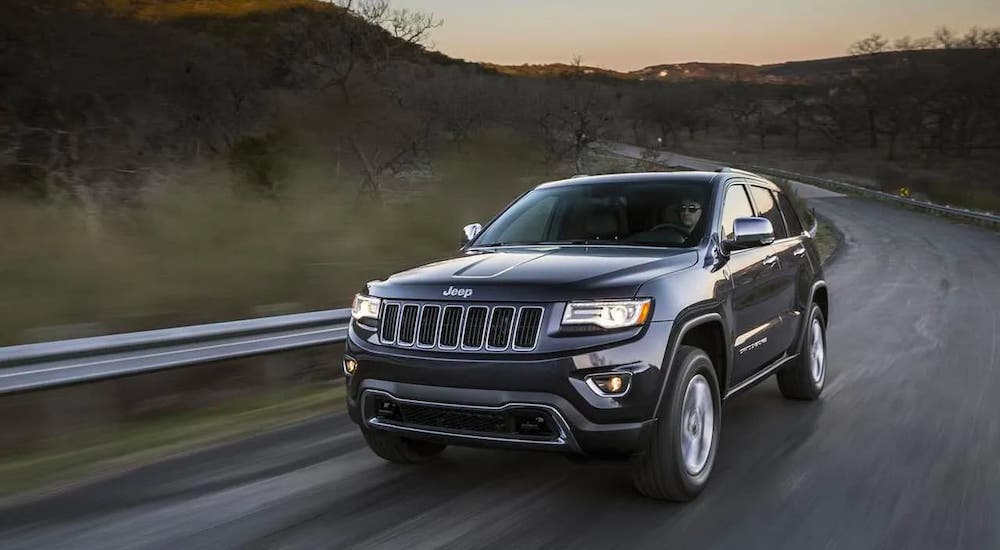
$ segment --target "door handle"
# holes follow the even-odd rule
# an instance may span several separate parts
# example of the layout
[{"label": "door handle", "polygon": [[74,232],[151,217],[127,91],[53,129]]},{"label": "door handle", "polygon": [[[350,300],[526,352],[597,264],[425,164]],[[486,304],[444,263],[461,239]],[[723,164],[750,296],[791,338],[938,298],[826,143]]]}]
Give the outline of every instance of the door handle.
[{"label": "door handle", "polygon": [[770,255],[763,260],[763,265],[769,267],[774,266],[777,262],[778,257],[774,255]]},{"label": "door handle", "polygon": [[798,247],[792,254],[796,257],[800,257],[804,255],[805,253],[805,247],[803,246]]}]

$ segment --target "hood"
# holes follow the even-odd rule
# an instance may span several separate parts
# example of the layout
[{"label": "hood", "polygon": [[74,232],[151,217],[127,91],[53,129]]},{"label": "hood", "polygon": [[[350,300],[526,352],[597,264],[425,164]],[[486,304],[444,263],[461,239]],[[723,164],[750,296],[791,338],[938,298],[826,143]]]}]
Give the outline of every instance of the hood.
[{"label": "hood", "polygon": [[625,298],[634,296],[640,286],[647,280],[696,265],[698,252],[688,249],[616,247],[556,246],[472,251],[458,257],[425,265],[396,274],[383,281],[369,282],[368,291],[375,296],[394,299],[546,302],[581,299]]}]

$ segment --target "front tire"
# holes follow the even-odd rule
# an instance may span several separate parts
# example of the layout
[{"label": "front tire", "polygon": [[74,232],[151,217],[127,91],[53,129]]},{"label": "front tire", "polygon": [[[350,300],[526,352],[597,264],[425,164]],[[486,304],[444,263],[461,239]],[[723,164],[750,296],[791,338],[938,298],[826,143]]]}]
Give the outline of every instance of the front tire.
[{"label": "front tire", "polygon": [[718,380],[711,360],[703,350],[690,346],[681,346],[669,373],[673,380],[664,396],[657,425],[646,444],[645,449],[633,457],[633,484],[640,493],[648,497],[681,502],[691,500],[699,494],[707,483],[716,455],[721,425],[721,401]]},{"label": "front tire", "polygon": [[384,460],[398,464],[418,464],[428,462],[437,458],[446,447],[444,444],[422,441],[405,438],[395,434],[387,433],[366,429],[362,429],[365,440],[372,451]]},{"label": "front tire", "polygon": [[803,338],[798,357],[789,365],[777,373],[777,379],[780,390],[786,398],[800,400],[814,400],[818,399],[824,387],[826,374],[826,350],[825,321],[822,311],[817,305],[813,304],[811,308],[806,327],[806,333]]}]

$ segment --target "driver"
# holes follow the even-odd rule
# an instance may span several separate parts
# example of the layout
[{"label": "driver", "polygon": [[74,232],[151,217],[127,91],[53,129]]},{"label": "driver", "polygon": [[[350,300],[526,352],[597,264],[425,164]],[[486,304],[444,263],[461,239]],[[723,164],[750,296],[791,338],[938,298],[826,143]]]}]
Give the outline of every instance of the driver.
[{"label": "driver", "polygon": [[698,201],[691,199],[683,199],[677,209],[678,217],[681,223],[681,227],[690,235],[699,221],[702,213],[702,206]]}]

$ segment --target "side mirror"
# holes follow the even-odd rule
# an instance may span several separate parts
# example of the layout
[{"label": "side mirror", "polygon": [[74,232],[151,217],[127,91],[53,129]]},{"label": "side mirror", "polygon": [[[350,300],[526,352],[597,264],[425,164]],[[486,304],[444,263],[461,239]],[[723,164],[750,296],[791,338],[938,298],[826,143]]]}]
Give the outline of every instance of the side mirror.
[{"label": "side mirror", "polygon": [[476,238],[482,230],[482,225],[478,223],[475,223],[467,225],[463,228],[464,237],[461,243],[463,247]]},{"label": "side mirror", "polygon": [[772,224],[768,219],[760,217],[746,217],[734,219],[734,235],[732,239],[723,242],[723,247],[726,252],[753,248],[771,244],[774,240],[774,232]]}]

